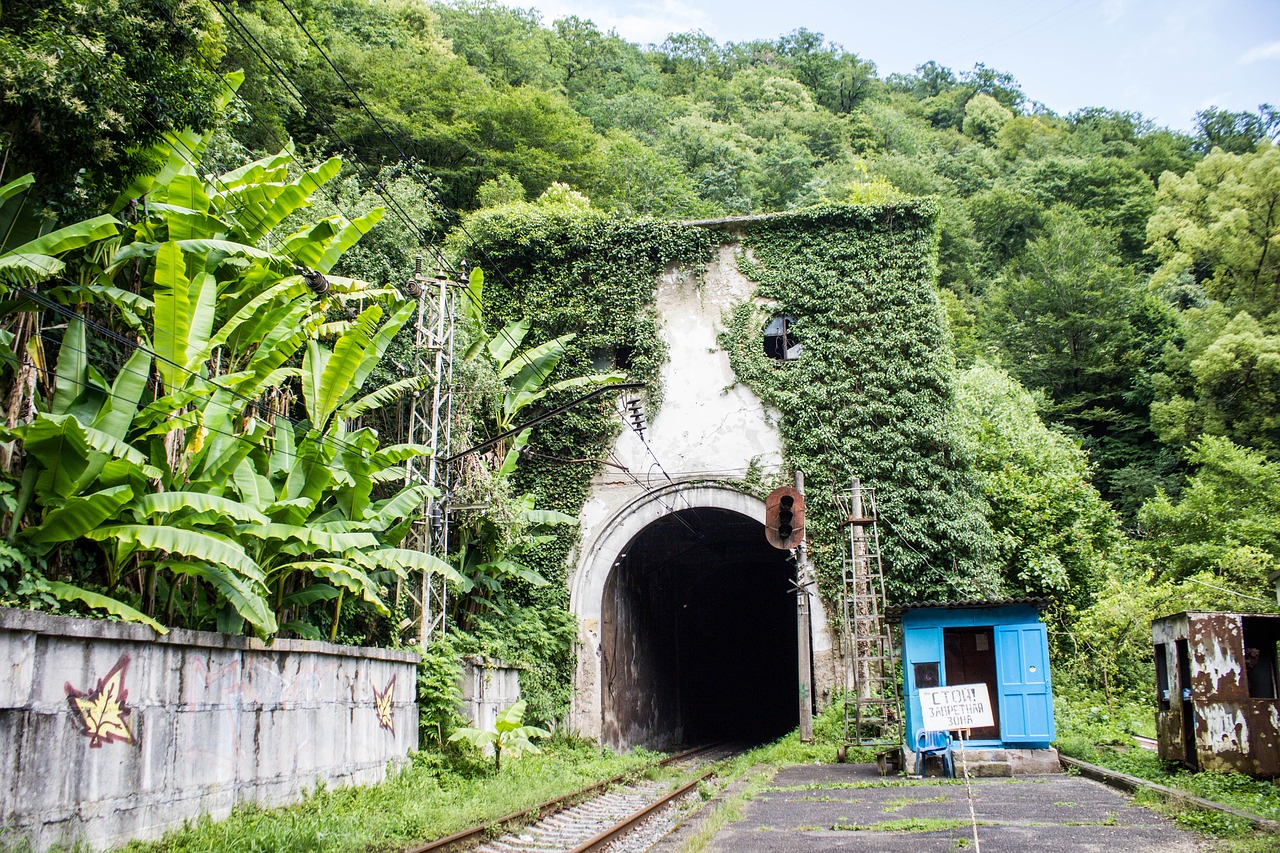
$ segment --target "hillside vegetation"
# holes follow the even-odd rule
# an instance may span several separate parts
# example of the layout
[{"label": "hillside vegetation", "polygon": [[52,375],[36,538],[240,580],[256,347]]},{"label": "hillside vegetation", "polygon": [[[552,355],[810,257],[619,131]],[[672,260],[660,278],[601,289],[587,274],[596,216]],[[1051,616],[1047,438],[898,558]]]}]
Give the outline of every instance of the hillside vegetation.
[{"label": "hillside vegetation", "polygon": [[[168,623],[398,644],[410,606],[392,565],[415,500],[402,472],[422,448],[388,449],[402,428],[409,347],[409,309],[379,288],[402,285],[420,252],[483,269],[494,310],[472,305],[461,332],[457,435],[478,440],[508,427],[551,379],[518,371],[517,349],[587,371],[586,340],[527,338],[498,266],[475,245],[503,223],[559,222],[562,234],[624,233],[623,218],[694,219],[929,197],[936,222],[938,293],[948,321],[943,353],[957,408],[955,467],[970,493],[963,506],[988,589],[1049,597],[1052,638],[1065,676],[1109,692],[1149,693],[1149,618],[1188,607],[1276,610],[1268,574],[1280,568],[1280,157],[1278,113],[1204,110],[1190,135],[1102,106],[1056,116],[996,68],[948,69],[924,58],[913,74],[884,76],[854,52],[804,28],[768,40],[721,44],[697,31],[638,46],[574,16],[553,21],[487,0],[434,4],[411,0],[299,0],[293,3],[190,0],[11,0],[0,15],[2,277],[7,439],[27,442],[27,469],[14,454],[0,489],[7,525],[0,602],[54,608],[95,606],[85,594],[108,594],[144,616]],[[520,455],[526,435],[468,466],[461,491],[489,509],[462,517],[451,569],[458,632],[423,682],[428,696],[447,706],[446,656],[468,650],[504,655],[530,667],[531,718],[554,721],[565,707],[573,630],[562,591],[546,592],[572,511],[538,485],[546,465]],[[92,334],[101,327],[155,343],[222,328],[199,318],[199,298],[267,306],[308,286],[293,272],[300,256],[338,283],[328,301],[298,315],[274,314],[260,343],[232,327],[203,351],[192,337],[181,354],[189,372],[236,377],[238,395],[268,401],[325,476],[309,485],[290,475],[275,433],[246,422],[223,394],[157,362],[160,381],[126,390],[128,348]],[[22,474],[44,464],[32,434],[76,432],[69,415],[132,443],[137,459],[86,431],[83,472],[33,498]],[[136,531],[158,512],[142,488],[154,470],[176,495],[201,488],[234,506],[199,497],[164,505],[173,525],[200,539],[158,541]],[[80,231],[57,244],[58,268],[12,253],[37,235],[112,211],[121,222]],[[165,333],[147,312],[207,271],[213,291],[190,291],[194,326]],[[255,566],[236,575],[188,568],[227,539]],[[125,512],[133,538],[101,551],[78,535]],[[641,265],[706,250],[654,229]],[[254,437],[239,457],[192,415],[214,399],[224,432]],[[98,394],[89,402],[68,385],[63,363]],[[55,316],[14,289],[33,288],[64,312]],[[323,391],[345,357],[349,391]],[[113,420],[110,401],[127,392],[135,408]],[[633,373],[653,372],[655,354],[637,351]],[[261,199],[288,183],[288,210]],[[271,535],[241,541],[265,514]]]}]

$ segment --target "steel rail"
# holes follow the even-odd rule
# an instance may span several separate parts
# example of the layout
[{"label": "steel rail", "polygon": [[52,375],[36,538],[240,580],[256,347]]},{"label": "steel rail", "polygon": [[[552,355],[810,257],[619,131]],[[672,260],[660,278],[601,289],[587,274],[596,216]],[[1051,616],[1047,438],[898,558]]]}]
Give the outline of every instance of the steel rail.
[{"label": "steel rail", "polygon": [[716,772],[717,767],[713,766],[702,773],[695,778],[650,804],[628,816],[568,852],[571,853],[588,853],[602,849],[610,843],[631,831],[654,812],[671,802],[686,794],[707,778]]},{"label": "steel rail", "polygon": [[[437,853],[441,851],[461,849],[483,839],[495,829],[509,824],[535,822],[570,807],[650,769],[668,765],[703,753],[722,745],[723,742],[698,747],[666,757],[563,796],[497,819],[409,849],[404,853]],[[701,781],[709,772],[695,781]]]}]

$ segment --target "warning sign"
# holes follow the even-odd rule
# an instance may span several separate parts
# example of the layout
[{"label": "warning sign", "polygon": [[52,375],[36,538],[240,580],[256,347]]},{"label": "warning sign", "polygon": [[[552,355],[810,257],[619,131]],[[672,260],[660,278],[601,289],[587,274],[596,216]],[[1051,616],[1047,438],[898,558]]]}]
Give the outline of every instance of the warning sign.
[{"label": "warning sign", "polygon": [[922,715],[922,727],[927,730],[954,730],[995,726],[987,684],[983,683],[972,684],[927,688],[919,690]]}]

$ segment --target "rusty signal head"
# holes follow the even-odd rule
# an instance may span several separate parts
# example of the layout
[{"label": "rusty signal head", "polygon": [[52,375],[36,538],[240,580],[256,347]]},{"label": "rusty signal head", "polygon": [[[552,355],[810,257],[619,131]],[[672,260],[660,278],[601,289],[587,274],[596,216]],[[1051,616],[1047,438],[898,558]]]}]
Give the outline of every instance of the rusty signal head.
[{"label": "rusty signal head", "polygon": [[780,487],[772,492],[766,499],[765,514],[766,538],[769,544],[776,548],[787,550],[796,548],[803,539],[805,506],[803,494],[791,487]]}]

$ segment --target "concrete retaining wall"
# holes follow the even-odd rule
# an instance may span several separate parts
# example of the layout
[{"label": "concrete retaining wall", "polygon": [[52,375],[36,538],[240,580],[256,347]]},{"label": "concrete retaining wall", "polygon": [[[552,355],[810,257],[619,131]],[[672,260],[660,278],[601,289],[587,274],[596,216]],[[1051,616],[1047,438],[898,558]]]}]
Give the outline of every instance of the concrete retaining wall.
[{"label": "concrete retaining wall", "polygon": [[486,731],[496,731],[496,718],[499,713],[520,699],[519,669],[505,665],[500,661],[491,661],[469,658],[464,660],[460,684],[462,696],[462,711],[473,727]]},{"label": "concrete retaining wall", "polygon": [[81,841],[100,847],[135,838],[152,838],[204,812],[222,818],[238,803],[278,804],[294,800],[321,781],[328,785],[375,783],[419,744],[415,696],[417,654],[283,639],[269,646],[250,638],[177,630],[160,637],[146,627],[0,608],[0,842],[25,837],[38,849]]}]

